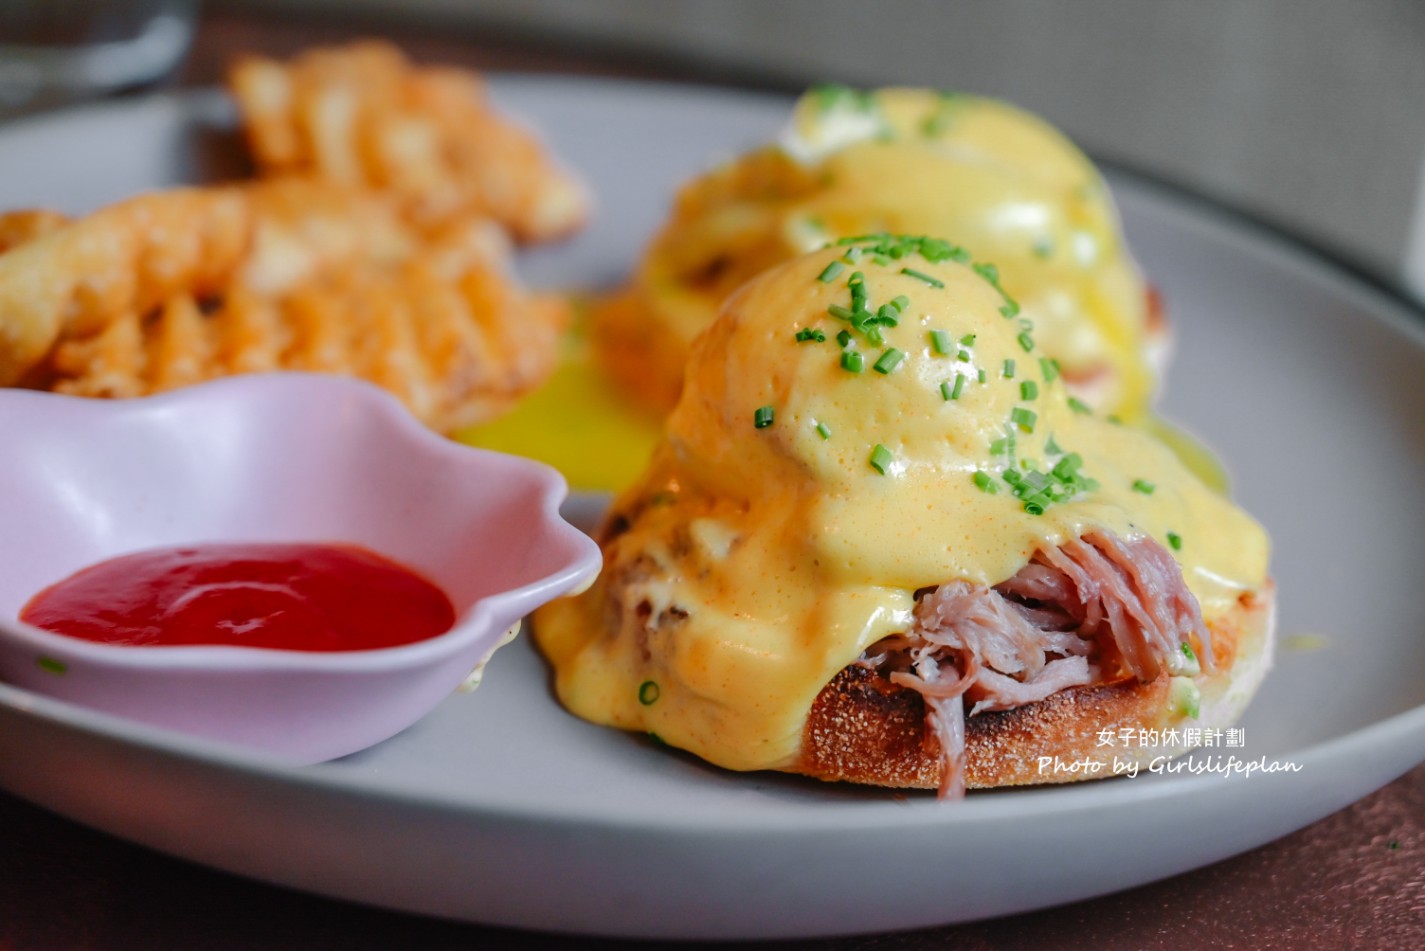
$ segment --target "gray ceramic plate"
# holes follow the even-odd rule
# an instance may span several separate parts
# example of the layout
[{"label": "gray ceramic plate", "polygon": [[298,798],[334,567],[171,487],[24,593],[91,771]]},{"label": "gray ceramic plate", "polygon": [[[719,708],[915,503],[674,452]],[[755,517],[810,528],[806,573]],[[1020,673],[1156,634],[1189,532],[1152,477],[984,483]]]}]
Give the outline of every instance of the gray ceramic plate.
[{"label": "gray ceramic plate", "polygon": [[[1244,851],[1335,811],[1425,759],[1425,626],[1416,602],[1425,563],[1425,334],[1417,314],[1288,242],[1128,177],[1113,176],[1133,246],[1164,294],[1179,335],[1166,410],[1222,450],[1243,503],[1272,530],[1286,648],[1243,724],[1246,747],[1214,753],[1301,767],[1298,771],[1251,775],[1143,776],[1072,787],[983,794],[957,804],[761,775],[734,775],[567,716],[551,698],[544,668],[524,641],[497,654],[478,693],[453,697],[413,728],[369,752],[318,767],[290,769],[0,687],[0,784],[22,796],[116,834],[200,862],[315,892],[473,921],[585,933],[693,937],[802,936],[909,928],[1039,908],[1140,884]],[[601,203],[595,225],[571,245],[531,256],[526,273],[540,283],[610,283],[624,273],[667,206],[673,184],[714,160],[766,139],[782,121],[786,100],[703,89],[584,80],[506,79],[495,84],[501,101],[542,125],[560,152],[591,181]],[[0,129],[0,207],[44,202],[80,211],[140,189],[223,171],[227,111],[219,97],[203,96],[108,105]],[[1307,634],[1318,650],[1291,650]]]}]

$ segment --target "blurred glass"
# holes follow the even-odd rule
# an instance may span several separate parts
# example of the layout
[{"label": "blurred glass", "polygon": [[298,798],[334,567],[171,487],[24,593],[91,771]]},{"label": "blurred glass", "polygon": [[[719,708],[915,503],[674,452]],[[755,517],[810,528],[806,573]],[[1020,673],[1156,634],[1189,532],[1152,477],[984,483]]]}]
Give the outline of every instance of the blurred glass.
[{"label": "blurred glass", "polygon": [[151,82],[166,76],[184,57],[192,37],[198,0],[0,0],[0,115],[31,111]]}]

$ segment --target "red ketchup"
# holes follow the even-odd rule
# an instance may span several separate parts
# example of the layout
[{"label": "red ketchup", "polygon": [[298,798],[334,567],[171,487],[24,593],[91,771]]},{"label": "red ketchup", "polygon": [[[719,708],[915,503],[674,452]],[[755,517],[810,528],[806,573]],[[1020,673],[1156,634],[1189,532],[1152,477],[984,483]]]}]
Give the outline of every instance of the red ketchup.
[{"label": "red ketchup", "polygon": [[425,640],[450,630],[456,617],[452,603],[443,590],[404,566],[360,547],[340,544],[218,543],[154,550],[125,555],[88,567],[40,592],[23,609],[20,620],[51,631],[88,641],[132,646],[228,645],[324,652],[383,648]]}]

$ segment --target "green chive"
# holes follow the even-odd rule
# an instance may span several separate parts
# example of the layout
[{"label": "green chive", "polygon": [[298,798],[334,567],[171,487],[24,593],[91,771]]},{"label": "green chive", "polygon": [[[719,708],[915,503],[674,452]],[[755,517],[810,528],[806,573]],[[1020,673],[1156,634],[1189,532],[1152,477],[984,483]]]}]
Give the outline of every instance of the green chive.
[{"label": "green chive", "polygon": [[1010,417],[1012,422],[1019,426],[1025,433],[1033,433],[1037,416],[1034,412],[1020,407],[1015,407],[1011,412]]},{"label": "green chive", "polygon": [[976,334],[971,333],[965,335],[960,338],[959,343],[963,346],[972,346],[976,339]]},{"label": "green chive", "polygon": [[869,460],[871,467],[875,469],[882,475],[886,475],[889,468],[894,460],[892,453],[881,444],[876,444],[872,452]]},{"label": "green chive", "polygon": [[989,494],[997,494],[999,490],[998,486],[988,474],[981,470],[977,470],[973,476],[974,484],[983,491]]},{"label": "green chive", "polygon": [[37,665],[43,670],[50,674],[59,675],[65,675],[67,672],[67,664],[58,659],[46,656],[39,656],[36,660]]},{"label": "green chive", "polygon": [[1003,372],[1002,374],[1005,379],[1014,379],[1016,368],[1016,361],[1012,359],[1005,359],[1003,366]]},{"label": "green chive", "polygon": [[874,370],[884,375],[891,373],[904,359],[907,354],[893,347],[885,350],[873,365]]},{"label": "green chive", "polygon": [[950,399],[954,400],[958,400],[962,392],[966,376],[957,374],[954,385],[951,391]]},{"label": "green chive", "polygon": [[1042,515],[1044,511],[1044,507],[1039,501],[1026,501],[1024,504],[1024,511],[1029,514],[1034,515]]},{"label": "green chive", "polygon": [[981,368],[978,371],[977,376],[978,382],[982,384],[985,383],[987,378],[985,369]]},{"label": "green chive", "polygon": [[1197,659],[1194,650],[1188,642],[1183,642],[1181,645],[1182,652],[1189,661],[1196,661]]},{"label": "green chive", "polygon": [[842,352],[841,359],[841,366],[843,369],[853,373],[862,373],[864,366],[864,357],[860,352],[856,351],[847,350]]},{"label": "green chive", "polygon": [[817,422],[816,427],[815,425],[816,430],[823,440],[828,440],[831,435],[831,429],[823,422]]},{"label": "green chive", "polygon": [[966,350],[960,350],[957,354],[957,360],[961,362],[971,362],[971,354]]},{"label": "green chive", "polygon": [[999,274],[996,266],[992,263],[978,263],[972,266],[972,270],[988,282],[997,286],[999,279]]},{"label": "green chive", "polygon": [[882,323],[889,326],[898,326],[899,312],[890,302],[881,306],[877,312],[877,319]]},{"label": "green chive", "polygon": [[[661,692],[659,686],[655,681],[648,680],[639,685],[638,692],[638,698],[640,703],[645,706],[653,705],[659,698]],[[655,736],[654,733],[649,736]]]},{"label": "green chive", "polygon": [[841,347],[844,348],[848,346],[852,339],[850,332],[846,330],[842,330],[838,334],[836,339]]},{"label": "green chive", "polygon": [[1045,450],[1046,454],[1053,455],[1059,455],[1063,454],[1063,450],[1059,447],[1052,434],[1046,443]]},{"label": "green chive", "polygon": [[999,308],[999,312],[1006,318],[1011,318],[1015,316],[1021,311],[1017,301],[1006,296],[1004,305]]},{"label": "green chive", "polygon": [[819,275],[818,280],[823,283],[829,283],[837,277],[844,269],[844,265],[840,261],[832,260]]},{"label": "green chive", "polygon": [[1167,532],[1167,540],[1170,546],[1176,551],[1181,551],[1183,543],[1181,536],[1174,532]]},{"label": "green chive", "polygon": [[931,330],[929,333],[932,348],[936,354],[947,355],[952,352],[952,346],[951,337],[949,333],[943,330]]},{"label": "green chive", "polygon": [[896,308],[898,312],[904,312],[909,306],[910,302],[908,297],[904,295],[898,295],[890,301]]},{"label": "green chive", "polygon": [[909,268],[902,268],[900,273],[912,277],[925,283],[933,288],[942,288],[945,286],[943,282],[936,278],[919,271]]},{"label": "green chive", "polygon": [[942,396],[943,400],[948,401],[956,398],[954,397],[950,382],[946,381],[941,383],[939,389]]},{"label": "green chive", "polygon": [[1067,401],[1068,406],[1076,413],[1083,414],[1091,414],[1092,410],[1088,405],[1076,397],[1070,396]]},{"label": "green chive", "polygon": [[758,429],[766,428],[772,425],[774,418],[774,407],[770,405],[766,405],[756,409],[754,413],[754,427]]},{"label": "green chive", "polygon": [[1034,344],[1032,339],[1027,332],[1021,332],[1017,338],[1019,344],[1025,352],[1030,352],[1033,348]]},{"label": "green chive", "polygon": [[1036,399],[1038,392],[1037,384],[1033,381],[1029,380],[1021,381],[1020,388],[1022,400],[1029,401]]},{"label": "green chive", "polygon": [[1058,367],[1057,362],[1047,357],[1041,357],[1039,362],[1043,378],[1046,383],[1051,382],[1058,376]]},{"label": "green chive", "polygon": [[1152,495],[1156,487],[1154,483],[1141,479],[1136,479],[1132,485],[1133,490],[1146,495]]},{"label": "green chive", "polygon": [[806,342],[810,341],[819,342],[824,342],[826,338],[824,332],[819,329],[813,328],[804,328],[796,333],[795,338],[798,342]]},{"label": "green chive", "polygon": [[844,321],[852,321],[854,316],[853,311],[841,305],[830,305],[827,309],[829,314],[834,317]]}]

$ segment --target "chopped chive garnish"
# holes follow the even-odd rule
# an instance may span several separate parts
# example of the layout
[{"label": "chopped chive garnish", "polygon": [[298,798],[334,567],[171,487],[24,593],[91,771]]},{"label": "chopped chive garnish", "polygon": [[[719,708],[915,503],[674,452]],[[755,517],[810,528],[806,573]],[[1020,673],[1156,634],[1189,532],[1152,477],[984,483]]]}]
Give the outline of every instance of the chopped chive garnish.
[{"label": "chopped chive garnish", "polygon": [[995,440],[990,443],[989,450],[992,455],[999,455],[1004,454],[1013,449],[1013,441],[1008,437],[1002,437]]},{"label": "chopped chive garnish", "polygon": [[1083,414],[1091,414],[1093,410],[1085,403],[1076,397],[1070,396],[1067,401],[1068,406],[1076,413]]},{"label": "chopped chive garnish", "polygon": [[871,454],[869,461],[871,466],[884,476],[894,460],[892,453],[881,444],[876,444]]},{"label": "chopped chive garnish", "polygon": [[1063,454],[1063,450],[1059,447],[1054,438],[1052,434],[1046,442],[1045,451],[1047,455],[1059,455]]},{"label": "chopped chive garnish", "polygon": [[850,332],[846,330],[842,330],[837,335],[837,340],[840,346],[844,348],[848,346],[852,339]]},{"label": "chopped chive garnish", "polygon": [[957,375],[949,398],[952,400],[958,400],[963,390],[964,384],[966,377],[963,375]]},{"label": "chopped chive garnish", "polygon": [[1034,344],[1032,339],[1027,332],[1021,332],[1017,338],[1019,344],[1025,352],[1030,352],[1033,348]]},{"label": "chopped chive garnish", "polygon": [[939,389],[942,396],[943,400],[948,401],[955,398],[950,383],[946,381],[941,383]]},{"label": "chopped chive garnish", "polygon": [[1123,421],[1121,417],[1116,414],[1111,414],[1105,417],[1108,422],[1114,425],[1123,425]]},{"label": "chopped chive garnish", "polygon": [[890,302],[881,306],[877,312],[877,319],[882,323],[889,326],[895,326],[898,324],[899,312]]},{"label": "chopped chive garnish", "polygon": [[1038,392],[1037,384],[1031,380],[1025,380],[1020,383],[1021,400],[1030,401],[1036,399]]},{"label": "chopped chive garnish", "polygon": [[972,346],[976,339],[976,334],[971,333],[965,335],[960,338],[959,343],[963,346]]},{"label": "chopped chive garnish", "polygon": [[817,279],[823,283],[829,283],[837,277],[844,269],[844,265],[840,261],[832,260],[820,274]]},{"label": "chopped chive garnish", "polygon": [[37,665],[46,672],[55,675],[63,675],[67,673],[67,664],[60,660],[47,656],[41,655],[36,660]]},{"label": "chopped chive garnish", "polygon": [[1183,642],[1181,645],[1182,654],[1190,661],[1196,661],[1197,659],[1194,650],[1188,642]]},{"label": "chopped chive garnish", "polygon": [[929,333],[932,348],[936,354],[947,355],[952,352],[952,339],[949,333],[943,330],[931,330]]},{"label": "chopped chive garnish", "polygon": [[754,427],[758,429],[766,428],[772,425],[775,413],[773,405],[766,405],[756,409],[754,413]]},{"label": "chopped chive garnish", "polygon": [[884,375],[892,372],[905,358],[904,352],[892,347],[884,351],[873,366],[874,370]]},{"label": "chopped chive garnish", "polygon": [[975,485],[983,491],[989,494],[997,494],[999,490],[998,486],[988,474],[981,470],[977,470],[972,477]]},{"label": "chopped chive garnish", "polygon": [[874,325],[867,324],[860,328],[863,332],[868,342],[876,346],[883,344],[884,340],[878,328]]},{"label": "chopped chive garnish", "polygon": [[1142,494],[1149,495],[1153,494],[1156,488],[1155,484],[1146,480],[1140,478],[1135,480],[1132,485],[1133,490]]},{"label": "chopped chive garnish", "polygon": [[824,441],[831,437],[831,429],[823,422],[817,422],[815,428],[817,432]]},{"label": "chopped chive garnish", "polygon": [[1036,500],[1033,500],[1024,502],[1024,511],[1029,514],[1034,515],[1042,515],[1044,511],[1044,505]]},{"label": "chopped chive garnish", "polygon": [[1062,482],[1071,480],[1077,474],[1083,463],[1082,457],[1077,453],[1070,453],[1058,461],[1051,471],[1051,475]]},{"label": "chopped chive garnish", "polygon": [[902,268],[900,273],[912,277],[925,283],[932,288],[942,288],[946,285],[942,281],[932,276],[916,270],[908,268]]},{"label": "chopped chive garnish", "polygon": [[1174,532],[1167,532],[1167,539],[1170,546],[1176,551],[1181,551],[1183,542],[1181,536]]},{"label": "chopped chive garnish", "polygon": [[1046,383],[1053,381],[1058,375],[1058,366],[1055,361],[1047,357],[1041,357],[1039,362],[1043,378]]},{"label": "chopped chive garnish", "polygon": [[864,368],[864,357],[860,352],[856,351],[847,350],[842,352],[840,364],[843,369],[853,373],[861,373]]},{"label": "chopped chive garnish", "polygon": [[1012,422],[1017,425],[1026,433],[1032,433],[1038,416],[1032,411],[1019,407],[1015,407],[1011,412],[1010,417]]},{"label": "chopped chive garnish", "polygon": [[898,312],[904,312],[909,306],[910,302],[908,297],[904,295],[898,295],[892,299],[891,304],[895,306]]},{"label": "chopped chive garnish", "polygon": [[971,354],[966,350],[958,350],[957,356],[957,360],[961,362],[971,362]]},{"label": "chopped chive garnish", "polygon": [[985,383],[987,378],[986,369],[980,368],[977,374],[977,378],[979,383]]},{"label": "chopped chive garnish", "polygon": [[854,316],[853,311],[841,305],[834,304],[827,308],[829,314],[838,319],[845,321],[852,321]]},{"label": "chopped chive garnish", "polygon": [[856,270],[848,278],[848,286],[854,287],[863,284],[865,279],[865,275],[862,271]]},{"label": "chopped chive garnish", "polygon": [[640,703],[645,706],[653,705],[659,698],[661,692],[659,686],[655,681],[648,680],[639,685],[638,692],[638,699]]},{"label": "chopped chive garnish", "polygon": [[1016,368],[1016,361],[1012,359],[1006,359],[1003,364],[1003,369],[1002,374],[1005,379],[1014,379]]},{"label": "chopped chive garnish", "polygon": [[824,332],[816,328],[804,328],[796,333],[795,338],[798,342],[806,342],[810,341],[819,342],[824,342],[826,338]]}]

